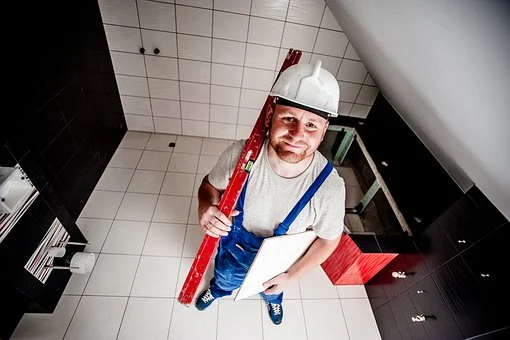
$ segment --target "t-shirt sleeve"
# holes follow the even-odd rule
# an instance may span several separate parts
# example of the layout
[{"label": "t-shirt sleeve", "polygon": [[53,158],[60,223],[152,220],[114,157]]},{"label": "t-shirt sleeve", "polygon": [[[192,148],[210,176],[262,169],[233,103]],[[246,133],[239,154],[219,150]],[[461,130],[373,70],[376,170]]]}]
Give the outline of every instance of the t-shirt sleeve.
[{"label": "t-shirt sleeve", "polygon": [[343,179],[338,174],[336,170],[333,171],[328,178],[323,184],[323,188],[317,192],[316,203],[315,201],[316,219],[312,227],[317,236],[321,238],[330,240],[335,239],[341,235],[344,229],[345,205],[345,184]]},{"label": "t-shirt sleeve", "polygon": [[233,173],[243,149],[243,148],[247,140],[238,140],[232,144],[226,149],[223,152],[220,156],[217,162],[208,175],[209,182],[218,190],[225,190]]}]

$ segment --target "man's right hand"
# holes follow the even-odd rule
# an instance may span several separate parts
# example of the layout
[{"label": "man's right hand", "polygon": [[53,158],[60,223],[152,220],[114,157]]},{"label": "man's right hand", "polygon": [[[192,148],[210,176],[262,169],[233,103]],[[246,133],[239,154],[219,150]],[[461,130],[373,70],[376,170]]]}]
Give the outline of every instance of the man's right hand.
[{"label": "man's right hand", "polygon": [[[231,229],[230,227],[232,224],[229,218],[222,213],[218,208],[218,203],[220,202],[221,192],[210,183],[207,176],[205,176],[198,190],[198,217],[199,225],[203,228],[205,233],[214,237],[226,236]],[[235,209],[230,216],[235,216],[239,214]]]},{"label": "man's right hand", "polygon": [[[204,229],[205,233],[211,236],[215,237],[226,236],[231,229],[232,224],[229,218],[227,217],[219,210],[217,205],[211,205],[207,207],[199,207],[198,215],[199,217],[199,223]],[[239,212],[234,210],[231,216],[236,216]]]}]

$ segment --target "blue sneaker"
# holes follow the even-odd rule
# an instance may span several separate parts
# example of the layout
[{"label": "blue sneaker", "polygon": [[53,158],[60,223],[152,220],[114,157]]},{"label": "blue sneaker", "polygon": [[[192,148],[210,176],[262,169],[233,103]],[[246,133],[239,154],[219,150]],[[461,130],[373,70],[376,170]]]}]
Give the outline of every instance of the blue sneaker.
[{"label": "blue sneaker", "polygon": [[283,309],[281,304],[274,303],[270,303],[266,302],[266,305],[268,309],[270,320],[276,325],[282,324],[281,323],[283,319]]},{"label": "blue sneaker", "polygon": [[200,295],[197,299],[195,304],[197,309],[201,311],[209,307],[216,298],[213,296],[210,289],[208,289],[203,292]]}]

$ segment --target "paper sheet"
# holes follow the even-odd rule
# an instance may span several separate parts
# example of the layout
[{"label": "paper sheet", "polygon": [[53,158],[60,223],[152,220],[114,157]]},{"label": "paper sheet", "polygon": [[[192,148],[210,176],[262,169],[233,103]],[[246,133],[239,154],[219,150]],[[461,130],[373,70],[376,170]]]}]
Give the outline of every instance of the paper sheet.
[{"label": "paper sheet", "polygon": [[308,249],[315,239],[317,235],[312,231],[306,231],[306,232],[294,234],[271,237],[264,240],[235,298],[235,302],[266,290],[261,284],[283,272],[287,271]]}]

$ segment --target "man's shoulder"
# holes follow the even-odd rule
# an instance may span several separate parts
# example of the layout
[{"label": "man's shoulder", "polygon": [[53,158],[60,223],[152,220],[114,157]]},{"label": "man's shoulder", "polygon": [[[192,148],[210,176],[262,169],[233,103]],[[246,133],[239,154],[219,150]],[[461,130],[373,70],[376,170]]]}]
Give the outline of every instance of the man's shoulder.
[{"label": "man's shoulder", "polygon": [[312,161],[312,166],[315,166],[317,171],[318,168],[320,172],[324,167],[328,161],[324,155],[320,152],[317,149],[314,153],[314,157]]},{"label": "man's shoulder", "polygon": [[[344,179],[340,175],[334,166],[331,172],[323,184],[326,192],[334,191],[338,191],[342,192],[345,190],[345,186]],[[320,172],[326,165],[330,161],[326,157],[319,152],[316,152],[316,161],[315,166],[317,166],[316,171]]]},{"label": "man's shoulder", "polygon": [[333,168],[333,169],[329,175],[325,182],[325,184],[329,187],[340,190],[345,190],[345,184],[344,179],[343,179],[335,168]]},{"label": "man's shoulder", "polygon": [[[314,156],[314,160],[315,172],[319,172],[323,170],[327,163],[329,162],[333,163],[326,158],[323,154],[318,151],[316,151]],[[335,177],[333,176],[339,177],[338,172],[335,168],[334,166],[329,177]]]},{"label": "man's shoulder", "polygon": [[240,155],[245,145],[247,140],[245,139],[238,139],[240,140],[236,140],[230,143],[226,149],[225,148],[224,154],[238,156]]}]

